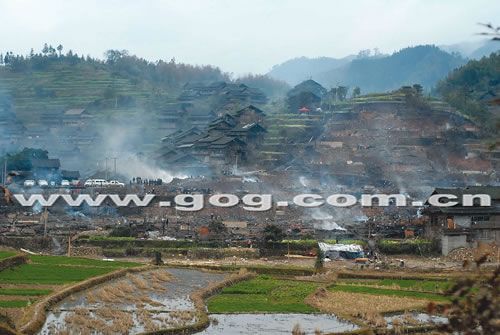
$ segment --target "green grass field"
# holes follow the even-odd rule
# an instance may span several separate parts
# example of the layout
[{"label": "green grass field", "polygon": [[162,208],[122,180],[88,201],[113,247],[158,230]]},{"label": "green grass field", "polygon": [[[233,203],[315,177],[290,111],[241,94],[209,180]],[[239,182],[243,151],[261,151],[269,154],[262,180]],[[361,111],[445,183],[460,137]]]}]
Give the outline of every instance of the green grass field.
[{"label": "green grass field", "polygon": [[422,292],[403,290],[379,288],[371,287],[367,286],[351,285],[347,285],[337,284],[328,288],[332,291],[338,291],[354,293],[361,293],[377,295],[381,295],[403,297],[422,299],[434,301],[448,301],[449,299],[442,295]]},{"label": "green grass field", "polygon": [[0,260],[2,260],[16,255],[16,252],[10,251],[0,251]]},{"label": "green grass field", "polygon": [[62,284],[81,281],[91,277],[102,275],[115,270],[117,268],[111,267],[97,267],[67,266],[43,264],[24,264],[20,266],[0,272],[0,283],[29,284]]},{"label": "green grass field", "polygon": [[52,292],[52,290],[48,289],[34,289],[30,288],[26,289],[22,288],[1,288],[0,291],[0,295],[24,296],[39,296],[46,295]]},{"label": "green grass field", "polygon": [[53,284],[57,285],[76,282],[111,272],[121,268],[131,267],[139,265],[138,263],[124,262],[112,262],[83,258],[56,256],[44,256],[32,255],[30,258],[31,262],[27,264],[23,264],[0,272],[0,283],[29,284]]},{"label": "green grass field", "polygon": [[9,300],[7,301],[0,301],[0,308],[19,308],[26,307],[30,302],[27,300]]},{"label": "green grass field", "polygon": [[449,281],[427,280],[403,279],[342,279],[337,282],[340,284],[349,284],[367,286],[390,286],[390,288],[393,288],[405,290],[410,290],[432,292],[443,292],[450,288],[453,282]]},{"label": "green grass field", "polygon": [[97,267],[112,268],[129,267],[133,267],[139,265],[138,263],[118,261],[106,261],[94,259],[74,257],[58,256],[47,256],[31,255],[30,258],[33,264],[53,265],[70,266],[84,266]]},{"label": "green grass field", "polygon": [[316,283],[277,279],[267,276],[259,276],[251,280],[239,283],[227,288],[223,289],[221,293],[211,298],[207,302],[209,313],[253,313],[264,312],[287,313],[308,313],[315,312],[315,309],[304,303],[304,299],[320,285]]},{"label": "green grass field", "polygon": [[[0,284],[11,284],[28,285],[34,287],[18,287],[0,288],[0,295],[5,296],[12,296],[12,300],[0,300],[0,308],[22,308],[34,302],[42,296],[52,293],[54,289],[41,288],[36,285],[60,285],[78,282],[93,277],[105,274],[121,268],[131,267],[141,265],[137,263],[127,262],[111,262],[84,258],[57,256],[30,255],[29,258],[31,262],[0,271]],[[10,255],[5,252],[0,252],[0,256],[9,257]],[[30,297],[24,300],[16,300],[16,297]]]}]

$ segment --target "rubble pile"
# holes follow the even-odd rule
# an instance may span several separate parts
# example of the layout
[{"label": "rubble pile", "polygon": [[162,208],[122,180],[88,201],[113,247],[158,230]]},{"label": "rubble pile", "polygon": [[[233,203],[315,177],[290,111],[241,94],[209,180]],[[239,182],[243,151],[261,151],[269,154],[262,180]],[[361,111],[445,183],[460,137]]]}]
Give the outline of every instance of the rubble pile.
[{"label": "rubble pile", "polygon": [[468,261],[474,261],[485,255],[488,255],[487,262],[496,262],[500,261],[499,254],[500,256],[500,251],[498,247],[494,244],[483,244],[476,248],[458,248],[453,250],[448,254],[447,258],[451,261],[459,262]]},{"label": "rubble pile", "polygon": [[71,256],[76,257],[102,257],[103,253],[103,251],[101,247],[88,247],[81,246],[77,247],[72,247],[71,250]]},{"label": "rubble pile", "polygon": [[468,260],[469,261],[473,261],[474,259],[474,249],[472,248],[458,248],[453,250],[449,253],[447,257],[450,261],[461,262]]}]

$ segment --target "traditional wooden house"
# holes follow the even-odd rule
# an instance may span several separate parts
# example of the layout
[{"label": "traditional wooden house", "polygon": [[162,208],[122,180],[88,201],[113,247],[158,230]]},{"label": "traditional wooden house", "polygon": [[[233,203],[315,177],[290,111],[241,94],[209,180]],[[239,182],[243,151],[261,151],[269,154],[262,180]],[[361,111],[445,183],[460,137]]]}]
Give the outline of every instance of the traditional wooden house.
[{"label": "traditional wooden house", "polygon": [[86,124],[92,117],[85,108],[76,108],[74,109],[70,109],[65,111],[62,116],[62,120],[64,125],[67,126],[82,126]]},{"label": "traditional wooden house", "polygon": [[291,112],[300,113],[304,113],[307,109],[308,112],[315,111],[321,106],[321,101],[328,93],[326,89],[314,80],[307,80],[297,85],[287,93],[287,103],[288,107]]},{"label": "traditional wooden house", "polygon": [[[485,242],[494,243],[500,246],[500,187],[496,186],[471,186],[463,188],[436,188],[432,195],[446,194],[455,196],[457,204],[453,206],[447,207],[428,206],[423,212],[429,217],[429,222],[425,228],[425,235],[429,238],[437,238],[441,239],[443,254],[446,254],[455,248],[475,245],[479,242]],[[464,194],[471,195],[478,195],[482,194],[490,196],[491,202],[491,206],[481,206],[477,203],[473,206],[464,206],[462,201]]]},{"label": "traditional wooden house", "polygon": [[253,105],[248,105],[248,106],[242,109],[236,111],[231,114],[237,121],[238,125],[239,124],[260,123],[263,122],[264,118],[266,115],[262,110]]},{"label": "traditional wooden house", "polygon": [[222,137],[210,143],[207,149],[209,153],[210,161],[212,163],[224,165],[230,165],[234,164],[239,161],[240,162],[246,160],[246,142],[234,137],[222,136]]},{"label": "traditional wooden house", "polygon": [[50,179],[55,177],[59,175],[60,162],[59,159],[32,159],[31,161],[33,178],[34,177],[37,179]]},{"label": "traditional wooden house", "polygon": [[250,143],[257,145],[262,143],[264,135],[267,131],[267,130],[257,123],[251,123],[236,127],[228,131],[228,135],[236,137]]}]

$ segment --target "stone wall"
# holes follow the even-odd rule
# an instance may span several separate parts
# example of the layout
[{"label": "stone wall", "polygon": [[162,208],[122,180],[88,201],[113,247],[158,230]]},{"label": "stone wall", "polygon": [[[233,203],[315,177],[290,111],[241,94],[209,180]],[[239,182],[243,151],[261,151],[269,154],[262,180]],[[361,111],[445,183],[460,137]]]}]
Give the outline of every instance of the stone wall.
[{"label": "stone wall", "polygon": [[467,247],[470,245],[467,241],[467,237],[464,233],[463,235],[443,235],[441,239],[442,253],[445,257],[446,256],[450,253],[449,252],[457,248]]}]

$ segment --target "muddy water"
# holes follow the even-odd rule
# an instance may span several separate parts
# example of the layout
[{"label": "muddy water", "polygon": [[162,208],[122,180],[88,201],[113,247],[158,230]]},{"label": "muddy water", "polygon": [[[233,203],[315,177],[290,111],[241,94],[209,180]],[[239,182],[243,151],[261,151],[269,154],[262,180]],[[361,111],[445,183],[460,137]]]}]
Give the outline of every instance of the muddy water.
[{"label": "muddy water", "polygon": [[[58,334],[65,330],[72,334],[124,333],[126,329],[132,334],[160,328],[170,327],[188,324],[195,321],[193,311],[194,307],[189,295],[193,292],[211,283],[221,281],[226,274],[212,273],[189,269],[161,269],[148,272],[135,274],[131,276],[118,279],[83,292],[77,293],[61,302],[50,311],[40,334]],[[153,280],[152,272],[167,272],[172,278],[168,281]],[[119,292],[126,289],[129,291]]]},{"label": "muddy water", "polygon": [[[204,287],[211,283],[223,280],[226,274],[214,273],[191,269],[162,268],[154,271],[134,274],[130,276],[114,280],[110,282],[76,294],[64,300],[47,313],[47,319],[39,334],[127,334],[135,334],[162,328],[170,328],[195,322],[194,306],[189,296],[192,292]],[[225,335],[240,334],[290,334],[295,324],[299,324],[302,330],[312,335],[317,328],[324,332],[339,332],[357,329],[355,325],[331,315],[319,314],[218,314],[209,316],[214,322],[200,334],[209,335],[221,334]],[[157,273],[163,274],[168,273],[170,277],[158,279]]]},{"label": "muddy water", "polygon": [[334,316],[325,314],[211,314],[211,319],[216,321],[211,323],[210,327],[197,334],[204,335],[251,335],[258,334],[262,335],[291,334],[293,328],[296,324],[300,324],[300,329],[307,334],[313,334],[316,329],[324,333],[351,331],[357,329],[357,326],[349,322],[341,320]]}]

